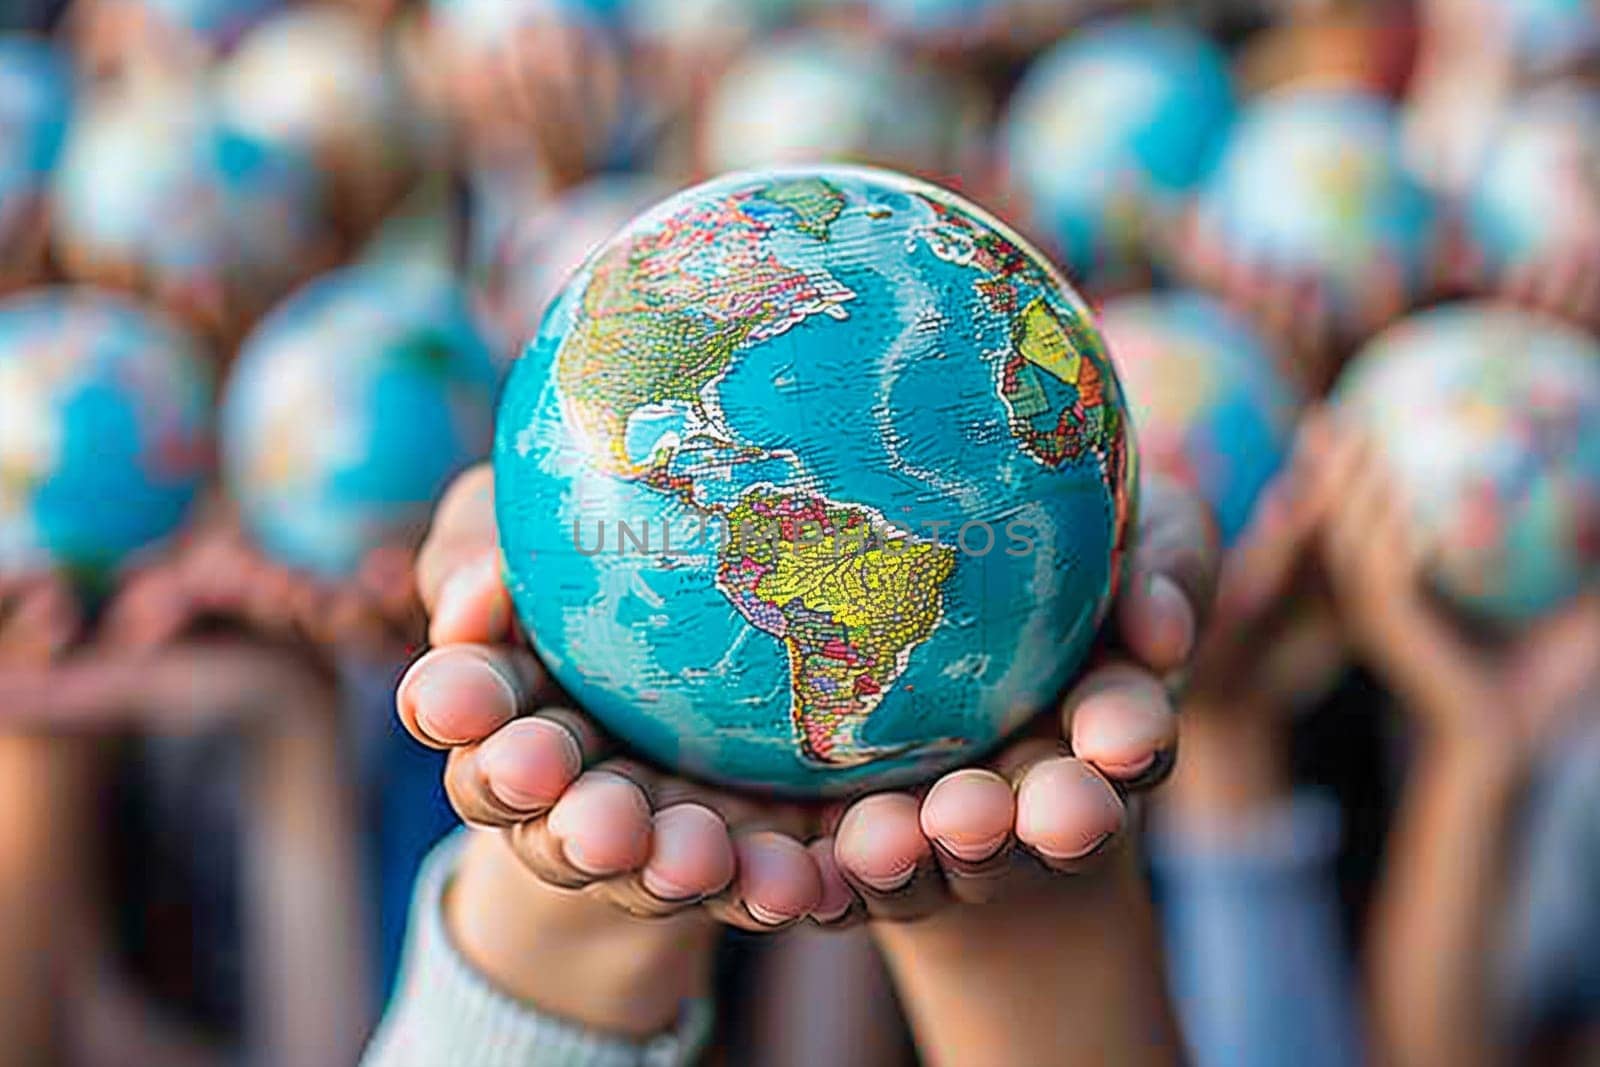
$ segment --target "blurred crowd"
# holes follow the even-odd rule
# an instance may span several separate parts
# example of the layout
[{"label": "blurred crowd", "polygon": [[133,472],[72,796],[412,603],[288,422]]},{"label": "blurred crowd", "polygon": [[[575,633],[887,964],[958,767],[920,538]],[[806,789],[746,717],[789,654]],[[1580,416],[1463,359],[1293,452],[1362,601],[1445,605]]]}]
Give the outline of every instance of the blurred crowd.
[{"label": "blurred crowd", "polygon": [[[445,755],[416,743],[394,711],[396,683],[430,638],[457,624],[417,551],[441,493],[489,451],[496,386],[571,271],[619,225],[665,194],[722,171],[825,159],[881,165],[961,191],[1035,242],[1096,309],[1132,400],[1144,467],[1207,498],[1224,548],[1216,598],[1179,679],[1181,759],[1147,806],[1140,846],[1162,929],[1168,986],[1188,1054],[1198,1064],[1600,1062],[1600,297],[1600,7],[1578,0],[0,0],[0,1064],[355,1063],[394,989],[418,867],[459,821],[444,788]],[[908,1063],[919,1055],[870,940],[842,933],[837,944],[737,938],[722,960],[720,1053],[731,1063]],[[1535,445],[1495,438],[1498,400],[1539,414]],[[1377,369],[1419,348],[1410,378]]]}]

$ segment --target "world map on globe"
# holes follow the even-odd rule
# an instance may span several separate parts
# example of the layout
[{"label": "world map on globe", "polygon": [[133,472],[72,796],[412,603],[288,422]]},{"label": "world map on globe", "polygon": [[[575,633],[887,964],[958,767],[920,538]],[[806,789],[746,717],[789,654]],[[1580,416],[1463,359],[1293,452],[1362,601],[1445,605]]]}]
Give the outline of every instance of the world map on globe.
[{"label": "world map on globe", "polygon": [[0,304],[0,567],[8,570],[61,569],[92,585],[109,576],[124,561],[170,536],[183,524],[211,470],[211,375],[194,342],[172,325],[120,297],[89,289],[37,289]]},{"label": "world map on globe", "polygon": [[1044,260],[983,211],[927,183],[868,168],[814,167],[731,175],[681,193],[627,225],[572,277],[509,378],[500,407],[495,455],[497,509],[508,589],[538,654],[577,701],[643,755],[702,778],[788,794],[830,794],[923,777],[989,750],[1057,696],[1087,652],[1112,596],[1133,499],[1134,459],[1119,383],[1085,307]]},{"label": "world map on globe", "polygon": [[1458,607],[1477,618],[1516,624],[1549,612],[1600,580],[1600,348],[1584,333],[1551,318],[1491,304],[1469,302],[1438,307],[1401,321],[1370,342],[1342,377],[1336,392],[1341,408],[1372,432],[1411,510],[1422,551],[1429,555],[1433,585]]}]

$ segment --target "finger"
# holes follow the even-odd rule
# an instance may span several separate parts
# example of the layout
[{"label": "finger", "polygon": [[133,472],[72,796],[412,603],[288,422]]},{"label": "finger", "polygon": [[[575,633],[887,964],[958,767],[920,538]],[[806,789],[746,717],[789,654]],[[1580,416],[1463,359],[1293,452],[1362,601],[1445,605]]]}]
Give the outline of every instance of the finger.
[{"label": "finger", "polygon": [[658,918],[680,913],[729,888],[736,871],[736,854],[726,823],[714,812],[703,805],[688,803],[661,808],[652,818],[650,855],[641,871],[604,882],[602,894],[614,904],[636,916]]},{"label": "finger", "polygon": [[1148,672],[1126,663],[1113,663],[1096,669],[1076,686],[1062,706],[1063,734],[1069,738],[1072,752],[1126,789],[1146,789],[1158,783],[1171,769],[1178,739],[1177,717],[1165,686]]},{"label": "finger", "polygon": [[862,798],[847,810],[835,833],[835,858],[846,881],[854,888],[871,917],[902,920],[931,912],[942,899],[932,847],[920,828],[920,806],[915,797],[905,793],[881,793]]},{"label": "finger", "polygon": [[1108,782],[1086,763],[1068,756],[1045,760],[1030,768],[1017,786],[1017,840],[1050,869],[1067,873],[1078,869],[1103,848],[1122,829],[1125,812],[1123,802]]},{"label": "finger", "polygon": [[456,479],[441,497],[428,533],[417,555],[416,578],[418,592],[431,615],[437,609],[445,582],[462,567],[498,549],[499,540],[495,517],[493,469],[486,463],[471,468]]},{"label": "finger", "polygon": [[835,859],[835,839],[831,834],[810,842],[806,847],[818,870],[820,882],[819,902],[810,915],[818,924],[831,927],[843,926],[864,913],[864,908],[846,880]]},{"label": "finger", "polygon": [[601,745],[581,715],[562,709],[548,709],[529,719],[508,724],[482,743],[452,749],[444,774],[444,788],[453,808],[463,820],[479,826],[506,827],[547,813],[561,798],[586,765],[591,765],[602,756]]},{"label": "finger", "polygon": [[706,903],[707,911],[718,921],[751,931],[771,931],[791,925],[813,912],[822,900],[821,876],[811,853],[797,841],[785,835],[765,830],[739,833],[734,840],[737,874],[730,891]]},{"label": "finger", "polygon": [[547,817],[524,819],[510,826],[508,833],[513,849],[526,866],[544,882],[565,888],[577,888],[640,871],[652,853],[653,822],[650,801],[643,787],[630,776],[603,765],[582,774],[561,796]]},{"label": "finger", "polygon": [[1214,597],[1220,556],[1220,538],[1213,516],[1197,494],[1155,474],[1146,475],[1141,488],[1138,531],[1129,566],[1129,582],[1118,598],[1118,625],[1124,644],[1138,659],[1152,669],[1165,674],[1183,667],[1192,653],[1196,639]]},{"label": "finger", "polygon": [[993,771],[971,768],[955,771],[936,782],[923,801],[920,813],[921,830],[934,847],[936,860],[951,897],[964,903],[983,903],[996,897],[1011,869],[1012,833],[1015,821],[1015,795],[1010,782]]},{"label": "finger", "polygon": [[417,740],[432,747],[449,747],[480,741],[548,693],[547,677],[530,651],[497,646],[465,645],[431,650],[408,669],[396,689],[397,710],[404,725]]}]

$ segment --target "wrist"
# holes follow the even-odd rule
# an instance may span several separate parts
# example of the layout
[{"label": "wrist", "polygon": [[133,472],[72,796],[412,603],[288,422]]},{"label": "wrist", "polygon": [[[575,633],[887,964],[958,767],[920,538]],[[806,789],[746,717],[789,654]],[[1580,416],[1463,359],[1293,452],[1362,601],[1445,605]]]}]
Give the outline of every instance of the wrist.
[{"label": "wrist", "polygon": [[1162,809],[1181,812],[1187,818],[1226,820],[1266,807],[1289,794],[1290,782],[1287,764],[1286,716],[1279,709],[1263,705],[1216,707],[1195,699],[1186,702],[1180,722],[1179,755],[1172,778],[1157,796]]},{"label": "wrist", "polygon": [[544,1012],[607,1033],[642,1038],[673,1028],[686,1001],[708,996],[716,927],[698,911],[667,919],[640,919],[588,893],[558,889],[539,880],[519,862],[499,832],[473,830],[454,880],[444,898],[444,923],[462,957],[492,985]]}]

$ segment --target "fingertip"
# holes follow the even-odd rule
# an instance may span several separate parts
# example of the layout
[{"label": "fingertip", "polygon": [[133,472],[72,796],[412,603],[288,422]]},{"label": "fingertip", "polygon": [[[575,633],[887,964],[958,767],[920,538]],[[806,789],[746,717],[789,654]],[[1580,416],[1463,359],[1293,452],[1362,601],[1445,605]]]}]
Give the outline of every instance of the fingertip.
[{"label": "fingertip", "polygon": [[935,783],[923,801],[920,813],[920,825],[925,836],[957,859],[975,863],[988,859],[1001,849],[1012,832],[1015,816],[1014,792],[1006,780],[994,772],[968,767],[949,774]]},{"label": "fingertip", "polygon": [[726,825],[716,813],[700,804],[686,803],[672,806],[655,814],[652,829],[652,853],[641,874],[641,881],[647,891],[665,901],[695,900],[721,892],[731,883],[736,871],[736,858]]},{"label": "fingertip", "polygon": [[1031,768],[1018,787],[1016,833],[1021,842],[1047,860],[1062,862],[1083,859],[1098,849],[1123,827],[1124,804],[1103,778],[1084,762],[1069,757],[1044,761]]},{"label": "fingertip", "polygon": [[518,705],[517,691],[509,679],[485,657],[463,649],[433,649],[409,668],[396,689],[396,702],[402,721],[418,740],[433,747],[452,747],[485,739],[515,716]]},{"label": "fingertip", "polygon": [[833,837],[824,837],[807,844],[807,851],[818,870],[820,891],[819,901],[812,913],[812,918],[820,923],[834,923],[845,917],[856,903],[856,898],[838,865],[834,853],[835,845]]},{"label": "fingertip", "polygon": [[1103,670],[1101,678],[1091,680],[1067,703],[1066,712],[1073,753],[1106,774],[1123,781],[1137,780],[1155,764],[1161,753],[1176,746],[1178,732],[1177,719],[1165,688],[1154,677],[1130,668],[1116,667]]},{"label": "fingertip", "polygon": [[652,821],[648,799],[636,784],[622,776],[605,771],[589,771],[578,778],[558,799],[548,818],[548,828],[559,843],[568,862],[590,876],[603,877],[640,869],[651,857]]},{"label": "fingertip", "polygon": [[822,881],[817,865],[809,851],[792,838],[768,831],[758,831],[740,836],[735,844],[738,872],[739,895],[751,916],[764,925],[780,927],[814,912],[822,898]]},{"label": "fingertip", "polygon": [[559,724],[539,717],[510,721],[489,737],[479,750],[479,764],[490,789],[501,802],[516,811],[531,812],[544,810],[555,804],[582,771],[582,754],[576,740]]},{"label": "fingertip", "polygon": [[437,646],[467,643],[493,643],[504,640],[510,632],[512,605],[502,579],[499,554],[496,550],[483,554],[448,577],[441,586],[429,623],[429,641]]},{"label": "fingertip", "polygon": [[1136,577],[1128,596],[1122,599],[1119,619],[1124,639],[1142,661],[1159,670],[1175,670],[1187,662],[1194,649],[1198,626],[1189,598],[1175,580],[1167,574],[1146,572]]},{"label": "fingertip", "polygon": [[921,829],[920,806],[913,796],[903,793],[882,793],[863,798],[846,811],[836,834],[835,857],[842,870],[871,889],[886,893],[901,889],[911,881],[919,864],[930,855],[929,844]]}]

